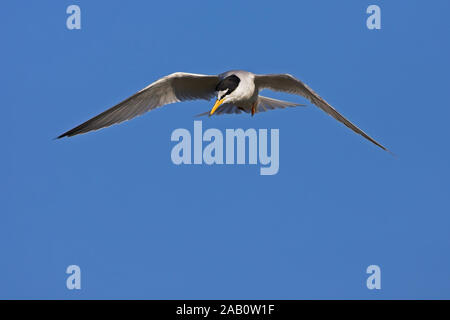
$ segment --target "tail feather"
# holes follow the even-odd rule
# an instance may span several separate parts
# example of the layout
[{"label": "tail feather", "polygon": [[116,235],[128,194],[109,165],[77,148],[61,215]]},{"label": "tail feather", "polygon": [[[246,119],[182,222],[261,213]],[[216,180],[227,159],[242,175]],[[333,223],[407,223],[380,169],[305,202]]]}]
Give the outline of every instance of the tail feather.
[{"label": "tail feather", "polygon": [[259,96],[258,99],[257,112],[262,112],[279,108],[293,107],[300,106],[306,106],[303,104],[299,104],[275,99],[262,96]]},{"label": "tail feather", "polygon": [[[292,107],[301,106],[305,106],[304,104],[300,104],[296,103],[279,100],[262,96],[259,96],[257,105],[256,109],[256,113],[275,109],[280,108]],[[247,113],[251,113],[251,109],[247,110],[242,109],[230,104],[224,104],[218,108],[214,114],[216,115],[227,114],[234,114],[232,113],[238,114],[243,112]],[[209,115],[209,111],[196,115],[196,117],[204,116]]]}]

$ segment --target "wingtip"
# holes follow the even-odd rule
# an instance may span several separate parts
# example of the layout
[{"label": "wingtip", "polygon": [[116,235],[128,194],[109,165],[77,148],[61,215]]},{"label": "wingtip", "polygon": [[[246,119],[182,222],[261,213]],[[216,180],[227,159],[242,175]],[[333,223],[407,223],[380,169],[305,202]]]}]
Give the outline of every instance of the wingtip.
[{"label": "wingtip", "polygon": [[75,135],[80,134],[80,133],[81,132],[77,131],[78,127],[73,129],[72,129],[63,133],[54,139],[57,139],[55,140],[67,137],[71,137]]},{"label": "wingtip", "polygon": [[396,154],[387,148],[382,145],[378,143],[375,143],[376,145],[382,149],[387,152],[392,156],[396,158],[397,158],[397,154]]},{"label": "wingtip", "polygon": [[398,155],[386,148],[385,147],[385,152],[386,150],[389,154],[395,158],[398,158]]},{"label": "wingtip", "polygon": [[64,133],[54,138],[53,139],[53,140],[57,140],[65,137],[68,137],[68,134],[66,133]]}]

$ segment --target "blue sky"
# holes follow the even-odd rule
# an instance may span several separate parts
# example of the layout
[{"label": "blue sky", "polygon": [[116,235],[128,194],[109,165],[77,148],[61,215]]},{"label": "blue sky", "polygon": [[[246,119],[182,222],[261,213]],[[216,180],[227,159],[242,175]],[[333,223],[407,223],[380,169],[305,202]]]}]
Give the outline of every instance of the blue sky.
[{"label": "blue sky", "polygon": [[[1,39],[2,159],[0,234],[0,298],[77,299],[198,299],[336,299],[450,298],[450,152],[448,147],[450,107],[446,94],[450,80],[449,1],[270,1],[246,2],[188,1],[168,2],[74,1],[7,1],[0,13]],[[163,107],[134,120],[93,133],[62,140],[52,138],[117,103],[162,76],[176,71],[215,74],[232,69],[244,69],[257,73],[290,73],[301,79],[355,123],[398,155],[394,158],[312,106],[257,114],[203,118],[203,128],[276,128],[280,130],[280,171],[274,176],[259,176],[259,165],[228,166],[175,166],[170,160],[172,130],[179,128],[193,129],[194,115],[209,110],[213,102],[195,101]],[[379,4],[382,14],[382,30],[367,30],[365,9],[371,4]],[[67,290],[65,269],[75,263],[82,270],[82,290]],[[66,29],[66,8],[73,3],[81,7],[82,30]],[[381,290],[366,289],[366,267],[373,264],[381,267]],[[266,92],[267,96],[305,103],[304,98]]]}]

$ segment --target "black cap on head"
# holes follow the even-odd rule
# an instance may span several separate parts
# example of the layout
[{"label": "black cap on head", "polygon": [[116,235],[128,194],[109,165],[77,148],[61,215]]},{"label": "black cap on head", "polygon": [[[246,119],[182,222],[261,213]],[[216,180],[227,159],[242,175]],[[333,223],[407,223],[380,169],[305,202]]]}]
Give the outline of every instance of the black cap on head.
[{"label": "black cap on head", "polygon": [[240,79],[235,75],[230,75],[222,80],[218,83],[215,90],[218,91],[223,91],[227,90],[227,94],[228,94],[234,91],[239,84],[240,83]]}]

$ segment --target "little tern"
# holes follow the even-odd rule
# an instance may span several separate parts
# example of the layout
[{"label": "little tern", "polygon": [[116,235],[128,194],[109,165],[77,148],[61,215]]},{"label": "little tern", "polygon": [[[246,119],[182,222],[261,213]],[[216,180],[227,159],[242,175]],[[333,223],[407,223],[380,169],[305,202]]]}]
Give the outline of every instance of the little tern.
[{"label": "little tern", "polygon": [[266,97],[259,95],[259,90],[266,89],[294,94],[302,96],[321,109],[329,115],[384,150],[390,151],[372,138],[343,116],[309,87],[304,83],[289,74],[264,74],[260,75],[241,70],[235,70],[216,75],[208,75],[177,72],[164,77],[154,82],[120,103],[76,127],[62,134],[58,138],[74,136],[107,127],[134,118],[158,107],[177,102],[199,99],[209,100],[214,97],[218,97],[211,110],[200,115],[214,115],[238,113],[251,113],[252,117],[256,113],[279,108],[293,107],[304,105]]}]

